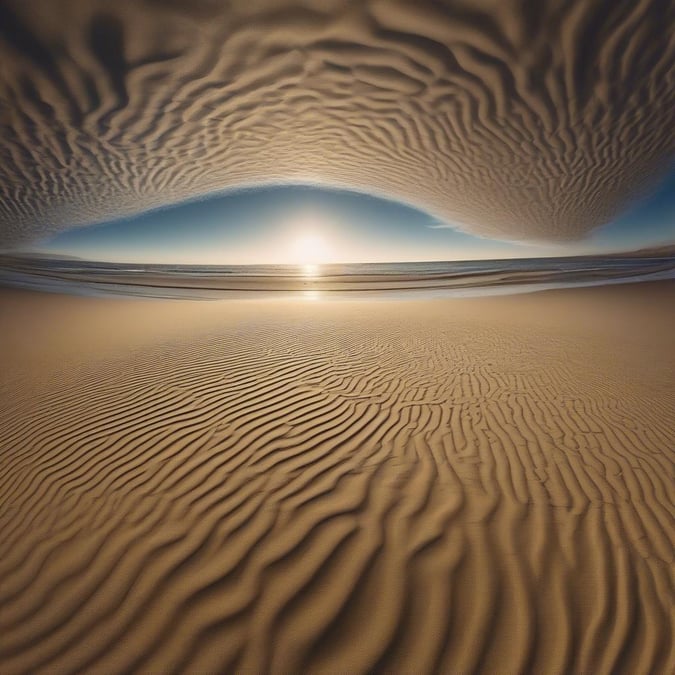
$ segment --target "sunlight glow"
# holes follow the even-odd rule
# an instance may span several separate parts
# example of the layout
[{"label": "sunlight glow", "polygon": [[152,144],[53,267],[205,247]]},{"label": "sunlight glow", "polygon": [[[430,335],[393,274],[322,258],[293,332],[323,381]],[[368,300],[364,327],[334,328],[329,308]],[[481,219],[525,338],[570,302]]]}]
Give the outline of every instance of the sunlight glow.
[{"label": "sunlight glow", "polygon": [[292,244],[290,253],[291,263],[303,266],[304,271],[306,276],[315,276],[319,264],[327,262],[329,254],[329,249],[324,240],[321,236],[312,232],[305,232],[297,237]]}]

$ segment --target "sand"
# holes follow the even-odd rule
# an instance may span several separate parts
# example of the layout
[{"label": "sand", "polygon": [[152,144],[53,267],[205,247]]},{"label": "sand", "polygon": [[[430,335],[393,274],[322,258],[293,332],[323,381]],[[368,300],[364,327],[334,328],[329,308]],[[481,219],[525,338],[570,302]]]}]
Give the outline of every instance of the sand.
[{"label": "sand", "polygon": [[16,291],[0,292],[0,673],[238,672],[673,673],[673,468],[675,460],[675,283],[664,282],[537,293],[510,297],[403,301],[187,301],[78,298]]},{"label": "sand", "polygon": [[[350,189],[408,204],[471,233],[500,240],[572,242],[612,220],[670,172],[675,154],[674,6],[669,0],[5,0],[0,5],[0,247],[35,241],[77,225],[107,222],[238,188],[298,183]],[[208,209],[164,216],[161,222],[191,225],[208,217]],[[240,220],[237,206],[222,216],[223,228]],[[140,243],[147,235],[147,219],[132,224]],[[214,244],[217,249],[239,248],[235,237]],[[649,216],[631,217],[640,224]]]}]

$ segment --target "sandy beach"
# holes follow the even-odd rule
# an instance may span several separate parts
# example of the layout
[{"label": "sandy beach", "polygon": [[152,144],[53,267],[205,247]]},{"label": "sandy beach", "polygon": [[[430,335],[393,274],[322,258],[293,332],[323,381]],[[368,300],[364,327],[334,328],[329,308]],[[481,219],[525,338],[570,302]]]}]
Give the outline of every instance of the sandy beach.
[{"label": "sandy beach", "polygon": [[1,673],[367,673],[672,673],[675,669],[673,591],[675,424],[675,281],[481,298],[335,301],[313,300],[197,301],[73,297],[14,290],[0,290],[0,668]]}]

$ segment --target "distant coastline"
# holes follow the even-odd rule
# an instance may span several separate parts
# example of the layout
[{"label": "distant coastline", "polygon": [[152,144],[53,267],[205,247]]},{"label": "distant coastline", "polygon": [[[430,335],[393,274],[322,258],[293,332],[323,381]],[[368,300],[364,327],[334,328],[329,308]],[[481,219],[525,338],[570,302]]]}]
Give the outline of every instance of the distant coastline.
[{"label": "distant coastline", "polygon": [[0,286],[85,295],[110,295],[208,299],[258,295],[320,293],[327,297],[384,294],[382,293],[440,295],[518,292],[552,288],[675,278],[675,255],[638,255],[587,256],[443,262],[381,263],[308,266],[280,265],[183,265],[94,262],[70,257],[14,255],[0,255]]}]

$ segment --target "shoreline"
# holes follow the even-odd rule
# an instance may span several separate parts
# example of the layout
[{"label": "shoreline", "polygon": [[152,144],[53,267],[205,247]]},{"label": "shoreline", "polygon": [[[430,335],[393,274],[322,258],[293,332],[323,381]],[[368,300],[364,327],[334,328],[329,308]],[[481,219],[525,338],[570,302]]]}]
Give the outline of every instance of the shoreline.
[{"label": "shoreline", "polygon": [[202,300],[236,298],[287,298],[298,297],[332,299],[390,297],[396,299],[514,294],[554,288],[567,288],[668,279],[675,278],[675,258],[634,260],[617,259],[605,260],[589,260],[584,267],[546,264],[527,260],[528,265],[495,269],[502,261],[493,261],[476,270],[474,262],[468,265],[444,264],[450,269],[419,274],[395,272],[363,274],[359,273],[303,275],[273,274],[262,276],[258,273],[236,275],[225,270],[221,273],[188,267],[167,274],[166,270],[149,269],[140,274],[123,265],[111,276],[112,266],[83,270],[80,263],[73,265],[72,261],[43,261],[42,267],[26,263],[0,266],[0,286],[84,295],[103,296],[109,295]]}]

